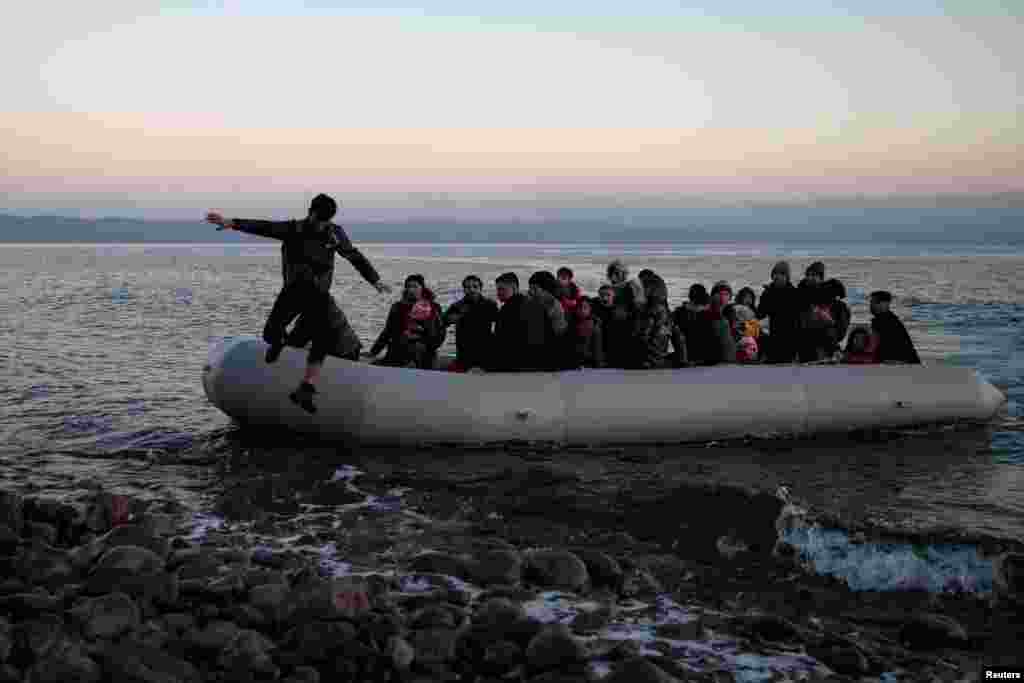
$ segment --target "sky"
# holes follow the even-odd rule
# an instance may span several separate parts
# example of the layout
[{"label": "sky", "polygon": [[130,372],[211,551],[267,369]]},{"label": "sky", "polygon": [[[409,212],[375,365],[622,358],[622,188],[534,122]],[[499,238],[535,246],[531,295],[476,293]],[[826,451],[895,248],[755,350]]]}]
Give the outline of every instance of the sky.
[{"label": "sky", "polygon": [[793,197],[1011,192],[1024,190],[1024,3],[993,0],[824,2],[727,0],[690,5],[667,1],[519,0],[509,12],[459,0],[378,6],[288,0],[67,3],[44,0],[0,7],[5,36],[0,45],[0,210],[117,215],[126,211],[184,216],[213,207],[292,213],[319,190],[339,196],[346,206],[416,208],[425,197],[460,204],[495,197],[534,200],[561,196],[590,197],[597,205],[625,197]]}]

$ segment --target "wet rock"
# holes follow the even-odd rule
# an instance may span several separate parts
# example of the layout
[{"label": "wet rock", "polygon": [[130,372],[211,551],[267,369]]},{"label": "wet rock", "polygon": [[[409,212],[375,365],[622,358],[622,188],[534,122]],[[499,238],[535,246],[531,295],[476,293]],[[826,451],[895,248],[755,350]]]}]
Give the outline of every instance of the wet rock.
[{"label": "wet rock", "polygon": [[295,558],[292,553],[286,552],[276,552],[267,548],[255,548],[251,554],[251,561],[255,564],[274,569],[285,569],[294,566]]},{"label": "wet rock", "polygon": [[0,663],[6,662],[10,657],[13,645],[13,631],[12,626],[9,621],[0,616]]},{"label": "wet rock", "polygon": [[600,659],[605,659],[611,661],[621,661],[635,657],[639,655],[641,648],[640,644],[634,640],[612,640],[597,638],[586,643],[586,646],[589,658]]},{"label": "wet rock", "polygon": [[427,552],[412,559],[409,565],[411,571],[446,575],[466,579],[470,577],[472,562],[466,559],[443,553],[433,552]]},{"label": "wet rock", "polygon": [[604,683],[677,683],[678,679],[673,677],[643,657],[636,657],[614,665],[610,674],[604,679]]},{"label": "wet rock", "polygon": [[278,570],[257,567],[244,570],[243,579],[247,588],[252,589],[253,587],[271,584],[286,584],[284,573]]},{"label": "wet rock", "polygon": [[138,524],[126,524],[115,528],[96,540],[107,550],[119,547],[140,547],[151,551],[162,560],[166,559],[170,550],[169,541],[165,538],[155,536]]},{"label": "wet rock", "polygon": [[271,653],[276,649],[276,645],[268,638],[259,632],[249,629],[240,631],[222,652],[218,660],[218,664],[228,671],[238,673],[242,672],[269,673],[277,671]]},{"label": "wet rock", "polygon": [[151,550],[142,547],[125,545],[112,548],[103,553],[97,563],[96,570],[117,570],[133,572],[141,574],[148,574],[163,571],[165,567],[164,559]]},{"label": "wet rock", "polygon": [[97,655],[109,680],[126,683],[197,683],[203,679],[196,668],[188,662],[158,649],[135,643],[124,642],[106,644]]},{"label": "wet rock", "polygon": [[137,525],[149,535],[158,537],[167,536],[173,536],[177,531],[179,524],[178,518],[173,515],[160,513],[145,513],[138,518]]},{"label": "wet rock", "polygon": [[613,613],[610,607],[604,606],[597,609],[591,610],[580,611],[569,625],[570,630],[574,633],[582,635],[596,633],[607,625],[611,618]]},{"label": "wet rock", "polygon": [[102,672],[97,662],[87,655],[80,643],[67,638],[61,638],[45,656],[37,661],[28,674],[27,679],[33,683],[94,683],[101,680]]},{"label": "wet rock", "polygon": [[[345,577],[331,579],[314,578],[300,585],[295,586],[288,595],[287,602],[290,614],[287,618],[293,623],[298,623],[312,619],[354,618],[368,612],[371,606],[364,581],[360,577]],[[258,587],[264,589],[269,587]]]},{"label": "wet rock", "polygon": [[624,574],[622,568],[615,559],[604,553],[590,549],[579,549],[574,552],[586,566],[591,583],[595,587],[608,587],[618,591],[623,584]]},{"label": "wet rock", "polygon": [[527,553],[525,559],[525,574],[527,578],[541,585],[573,591],[581,589],[588,581],[589,577],[586,566],[576,555],[568,551],[556,550],[540,550]]},{"label": "wet rock", "polygon": [[953,647],[966,645],[968,638],[964,627],[955,620],[945,615],[931,614],[925,614],[914,615],[902,627],[900,631],[900,641],[906,644],[911,648],[920,650],[935,649],[949,646]]},{"label": "wet rock", "polygon": [[410,637],[410,642],[413,647],[416,661],[428,667],[436,667],[442,665],[454,658],[457,633],[455,629],[438,629],[413,630]]},{"label": "wet rock", "polygon": [[30,521],[25,523],[25,535],[31,539],[40,541],[51,546],[56,545],[58,536],[58,532],[56,526],[46,522]]},{"label": "wet rock", "polygon": [[86,580],[83,590],[87,595],[101,595],[117,591],[122,592],[142,603],[154,603],[167,606],[174,606],[179,599],[180,585],[176,574],[159,571],[150,573],[138,573],[122,569],[98,569]]},{"label": "wet rock", "polygon": [[625,573],[621,589],[621,594],[625,596],[645,598],[646,597],[652,597],[665,592],[665,590],[661,582],[646,569],[641,567],[631,569]]},{"label": "wet rock", "polygon": [[219,652],[225,648],[237,637],[241,630],[237,625],[232,622],[221,620],[210,621],[203,629],[192,628],[186,637],[186,641],[193,647],[210,652]]},{"label": "wet rock", "polygon": [[234,602],[246,592],[244,580],[240,573],[234,572],[216,579],[212,580],[204,586],[202,593],[209,599],[217,604],[224,605],[230,604]]},{"label": "wet rock", "polygon": [[17,563],[19,576],[28,582],[46,585],[62,584],[73,580],[77,573],[67,552],[39,542],[35,542],[29,547],[24,549]]},{"label": "wet rock", "polygon": [[489,585],[493,584],[512,585],[519,583],[522,573],[522,559],[517,551],[505,549],[490,549],[477,554],[471,568],[471,580],[481,585]]},{"label": "wet rock", "polygon": [[560,623],[543,627],[539,633],[530,641],[526,651],[526,658],[529,669],[535,672],[539,672],[555,669],[563,670],[576,668],[582,662],[586,661],[587,653],[581,642],[574,638],[568,628]]},{"label": "wet rock", "polygon": [[524,651],[517,643],[506,640],[501,640],[488,646],[485,651],[479,668],[485,675],[502,676],[524,663]]},{"label": "wet rock", "polygon": [[845,676],[858,677],[871,673],[871,666],[869,661],[859,649],[851,645],[822,644],[816,645],[807,645],[807,653],[824,664],[837,673]]},{"label": "wet rock", "polygon": [[10,529],[16,534],[20,534],[24,523],[24,500],[22,496],[16,493],[8,491],[0,491],[0,523]]},{"label": "wet rock", "polygon": [[458,624],[458,620],[453,612],[440,605],[436,605],[423,608],[410,617],[409,623],[411,627],[419,629],[426,628],[455,628]]},{"label": "wet rock", "polygon": [[0,597],[0,611],[9,613],[16,619],[28,618],[44,612],[59,612],[62,608],[62,601],[52,594],[45,592],[34,592],[32,593],[19,593]]},{"label": "wet rock", "polygon": [[655,633],[658,637],[673,640],[700,640],[704,634],[704,630],[701,622],[698,618],[690,621],[682,623],[672,623],[662,624],[655,627]]},{"label": "wet rock", "polygon": [[994,597],[997,602],[1009,605],[1024,605],[1024,554],[1008,553],[997,557],[993,562]]},{"label": "wet rock", "polygon": [[386,642],[386,654],[390,658],[395,669],[399,671],[407,671],[410,667],[415,658],[415,650],[411,644],[403,638],[396,636],[390,636]]},{"label": "wet rock", "polygon": [[68,612],[81,625],[83,634],[88,638],[114,638],[138,627],[141,620],[139,608],[131,598],[123,593],[111,593],[113,594],[87,600]]},{"label": "wet rock", "polygon": [[297,626],[286,634],[285,641],[289,649],[300,656],[303,660],[314,661],[325,661],[342,644],[356,638],[357,634],[356,628],[352,624],[342,621],[314,621]]},{"label": "wet rock", "polygon": [[176,553],[172,555],[172,560],[168,563],[168,567],[178,567],[181,580],[210,580],[218,578],[222,575],[223,564],[211,553],[201,551],[197,553],[189,551],[183,551],[189,554],[184,559],[180,556],[175,557]]},{"label": "wet rock", "polygon": [[20,535],[16,533],[8,526],[0,523],[0,553],[7,553],[12,552],[17,548],[21,541]]},{"label": "wet rock", "polygon": [[249,601],[251,605],[265,614],[272,622],[280,622],[286,620],[294,609],[290,600],[291,588],[285,584],[266,584],[254,587],[249,592]]}]

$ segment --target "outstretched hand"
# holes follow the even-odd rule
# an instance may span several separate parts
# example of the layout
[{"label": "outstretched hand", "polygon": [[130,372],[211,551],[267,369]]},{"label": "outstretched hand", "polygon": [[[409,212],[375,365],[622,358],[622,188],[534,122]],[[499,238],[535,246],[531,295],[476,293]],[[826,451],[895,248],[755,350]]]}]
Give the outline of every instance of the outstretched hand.
[{"label": "outstretched hand", "polygon": [[223,215],[217,212],[207,212],[206,219],[207,222],[218,226],[217,230],[230,229],[234,228],[234,222],[226,220]]},{"label": "outstretched hand", "polygon": [[391,286],[386,283],[382,280],[380,280],[373,285],[379,293],[390,294],[392,290]]}]

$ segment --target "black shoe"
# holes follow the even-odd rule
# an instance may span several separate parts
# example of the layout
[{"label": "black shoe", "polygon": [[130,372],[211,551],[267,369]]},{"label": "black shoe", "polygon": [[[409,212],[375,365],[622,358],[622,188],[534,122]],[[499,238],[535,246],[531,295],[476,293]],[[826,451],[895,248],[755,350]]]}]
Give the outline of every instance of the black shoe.
[{"label": "black shoe", "polygon": [[284,347],[283,343],[279,343],[275,344],[271,344],[267,350],[265,356],[266,363],[270,364],[275,362],[279,357]]},{"label": "black shoe", "polygon": [[303,382],[296,390],[289,395],[291,401],[302,408],[307,412],[311,414],[315,414],[317,409],[312,399],[316,393],[315,387],[309,383]]}]

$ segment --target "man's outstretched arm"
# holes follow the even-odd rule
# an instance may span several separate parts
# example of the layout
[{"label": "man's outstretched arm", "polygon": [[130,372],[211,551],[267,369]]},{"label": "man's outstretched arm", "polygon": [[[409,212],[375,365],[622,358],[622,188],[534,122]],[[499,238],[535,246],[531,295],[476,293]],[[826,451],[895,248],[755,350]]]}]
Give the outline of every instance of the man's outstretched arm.
[{"label": "man's outstretched arm", "polygon": [[263,237],[282,240],[295,231],[297,223],[295,220],[279,221],[253,220],[233,218],[228,220],[221,214],[217,212],[209,212],[206,217],[207,222],[218,225],[218,230],[225,229],[231,229]]},{"label": "man's outstretched arm", "polygon": [[392,289],[388,284],[383,282],[380,276],[372,265],[362,252],[353,245],[345,232],[340,226],[335,226],[335,235],[337,240],[336,253],[351,263],[365,280],[375,287],[380,292],[389,293]]}]

